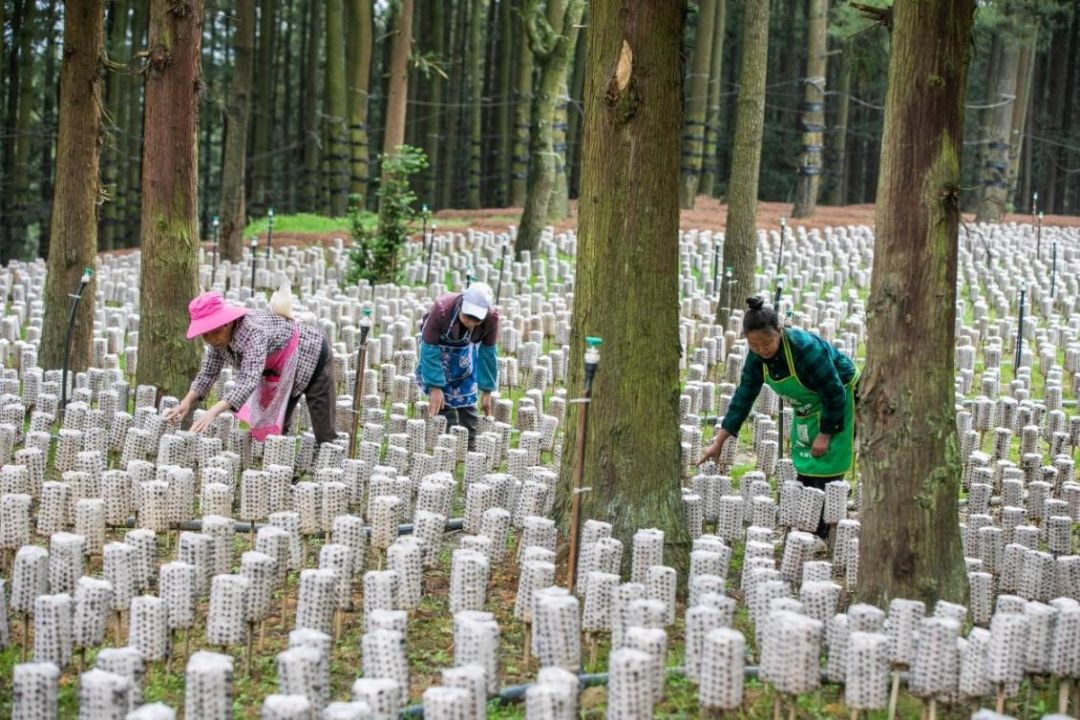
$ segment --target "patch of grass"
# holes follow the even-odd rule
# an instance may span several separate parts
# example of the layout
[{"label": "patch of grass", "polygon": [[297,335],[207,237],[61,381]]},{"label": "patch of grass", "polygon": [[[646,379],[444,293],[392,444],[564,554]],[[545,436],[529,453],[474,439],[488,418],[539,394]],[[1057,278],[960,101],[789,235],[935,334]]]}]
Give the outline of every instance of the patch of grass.
[{"label": "patch of grass", "polygon": [[[348,217],[336,218],[307,213],[301,213],[293,215],[275,215],[274,220],[274,231],[283,233],[296,234],[319,234],[339,232],[345,237],[350,236],[350,225]],[[254,235],[265,236],[268,229],[268,218],[262,218],[249,224],[244,230],[245,239]],[[365,227],[374,227],[377,223],[377,214],[365,211],[362,215],[362,221]]]}]

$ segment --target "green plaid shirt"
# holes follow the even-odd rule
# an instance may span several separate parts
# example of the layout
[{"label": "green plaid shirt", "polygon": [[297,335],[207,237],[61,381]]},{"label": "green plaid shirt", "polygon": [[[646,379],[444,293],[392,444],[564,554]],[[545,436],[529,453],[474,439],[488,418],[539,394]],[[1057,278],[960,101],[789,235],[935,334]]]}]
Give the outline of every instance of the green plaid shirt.
[{"label": "green plaid shirt", "polygon": [[[856,369],[852,360],[819,336],[799,329],[786,328],[784,332],[785,340],[789,345],[799,381],[808,389],[821,396],[823,409],[820,425],[821,431],[828,434],[836,434],[843,428],[846,409],[846,385],[854,377]],[[782,346],[773,358],[767,360],[750,350],[742,370],[740,384],[733,396],[721,426],[733,435],[737,435],[750,412],[764,382],[763,368],[767,367],[772,380],[783,380],[791,375]]]}]

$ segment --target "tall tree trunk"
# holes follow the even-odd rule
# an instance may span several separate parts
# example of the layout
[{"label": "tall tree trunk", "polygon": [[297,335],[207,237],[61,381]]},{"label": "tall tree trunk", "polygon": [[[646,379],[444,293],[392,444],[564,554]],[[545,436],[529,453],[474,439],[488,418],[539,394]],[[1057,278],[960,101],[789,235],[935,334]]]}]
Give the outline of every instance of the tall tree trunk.
[{"label": "tall tree trunk", "polygon": [[[568,198],[579,197],[582,153],[584,83],[586,72],[586,37],[579,33],[572,65],[572,80],[570,92],[570,101],[571,107],[568,113],[566,164],[568,188]],[[580,25],[587,26],[587,17],[588,9],[586,5]]]},{"label": "tall tree trunk", "polygon": [[469,91],[469,142],[466,206],[472,209],[479,208],[481,204],[480,188],[482,173],[482,162],[481,158],[483,139],[482,112],[483,86],[483,24],[481,20],[485,15],[485,0],[472,0],[472,18],[470,29],[467,54]]},{"label": "tall tree trunk", "polygon": [[693,209],[698,191],[703,158],[706,117],[708,108],[710,71],[712,64],[712,45],[714,41],[718,0],[702,0],[699,4],[699,17],[693,56],[692,74],[689,81],[683,132],[680,196],[680,208]]},{"label": "tall tree trunk", "polygon": [[[202,137],[197,154],[201,157],[199,189],[200,196],[197,208],[200,212],[198,220],[198,238],[207,237],[210,231],[210,207],[220,205],[220,196],[214,198],[212,172],[214,164],[213,152],[214,132],[215,126],[224,126],[223,109],[225,101],[220,90],[216,86],[216,78],[204,76],[204,86],[201,95],[204,107],[200,109],[200,121],[199,128],[202,132]],[[215,59],[218,55],[217,38],[217,15],[216,0],[203,0],[207,4],[203,30],[205,37],[202,52],[206,64],[213,68]]]},{"label": "tall tree trunk", "polygon": [[533,251],[548,220],[548,211],[555,180],[555,166],[552,130],[555,114],[555,105],[566,74],[584,5],[583,0],[549,0],[547,17],[539,10],[537,0],[527,0],[523,16],[534,60],[540,67],[539,83],[534,93],[531,115],[529,156],[530,164],[525,203],[515,244],[515,252]]},{"label": "tall tree trunk", "polygon": [[[117,239],[123,229],[121,223],[126,214],[126,198],[122,196],[118,182],[122,174],[125,145],[121,127],[119,121],[124,111],[121,104],[123,100],[123,88],[130,83],[126,67],[112,67],[107,79],[107,115],[111,124],[103,152],[103,186],[109,198],[102,207],[104,217],[101,226],[100,241],[103,250],[113,250],[117,245]],[[107,49],[110,61],[115,64],[122,64],[128,25],[128,0],[113,0],[110,10],[108,44]]]},{"label": "tall tree trunk", "polygon": [[307,51],[305,61],[303,144],[304,176],[301,198],[301,208],[307,212],[317,212],[320,183],[319,168],[320,143],[318,131],[319,50],[321,37],[321,20],[320,9],[323,3],[308,3]]},{"label": "tall tree trunk", "polygon": [[164,393],[182,398],[200,365],[200,344],[185,339],[188,322],[187,305],[197,291],[198,242],[197,229],[197,152],[196,135],[199,109],[201,25],[203,17],[203,0],[151,0],[149,44],[146,73],[144,165],[142,193],[143,230],[140,288],[140,337],[136,380],[141,384],[154,384]]},{"label": "tall tree trunk", "polygon": [[277,7],[279,0],[259,0],[259,29],[257,51],[257,66],[261,69],[256,79],[254,103],[252,107],[253,122],[252,177],[251,191],[248,204],[254,216],[263,216],[271,204],[272,162],[270,151],[272,127],[275,121],[273,84],[275,79],[272,71],[274,59]]},{"label": "tall tree trunk", "polygon": [[533,92],[534,58],[527,42],[519,42],[519,55],[514,102],[514,138],[512,154],[511,188],[510,205],[514,207],[524,207],[529,171],[529,159],[530,120]]},{"label": "tall tree trunk", "polygon": [[385,126],[385,133],[382,150],[385,155],[393,154],[404,141],[408,84],[408,68],[411,51],[411,32],[414,0],[400,0],[400,10],[396,18],[393,34],[389,72],[389,85]]},{"label": "tall tree trunk", "polygon": [[1009,180],[1009,197],[1012,198],[1014,207],[1025,210],[1030,209],[1030,196],[1017,198],[1020,160],[1026,144],[1024,137],[1029,116],[1028,113],[1035,66],[1035,55],[1037,47],[1038,31],[1037,25],[1024,30],[1023,39],[1018,58],[1016,85],[1014,93],[1016,99],[1012,105],[1013,109],[1010,132],[1010,146],[1012,150],[1010,157]]},{"label": "tall tree trunk", "polygon": [[[685,549],[687,538],[680,497],[678,417],[678,198],[682,91],[681,37],[686,3],[676,0],[592,0],[587,35],[588,69],[585,92],[585,138],[577,270],[571,334],[570,392],[579,397],[583,383],[583,344],[587,335],[603,335],[603,358],[594,381],[583,467],[584,471],[581,518],[601,518],[613,524],[613,535],[629,547],[635,530],[654,527],[664,531],[671,564],[678,561],[671,548]],[[556,512],[563,529],[569,522],[571,462],[576,450],[574,433],[567,433]],[[626,410],[630,406],[651,419],[649,423],[636,422]],[[572,428],[583,405],[573,405],[567,419]]]},{"label": "tall tree trunk", "polygon": [[349,112],[349,134],[351,171],[349,192],[356,197],[360,209],[366,205],[369,157],[367,123],[369,88],[370,90],[373,33],[371,0],[348,0],[348,41],[346,45],[347,81],[347,97]]},{"label": "tall tree trunk", "polygon": [[827,205],[838,206],[847,204],[846,182],[847,170],[847,143],[851,87],[852,65],[848,43],[844,41],[841,52],[841,60],[836,101],[836,117],[834,126],[830,128],[829,159],[831,179],[827,188],[825,201]]},{"label": "tall tree trunk", "polygon": [[495,201],[496,206],[505,207],[509,202],[510,193],[509,186],[511,171],[513,138],[511,123],[513,105],[511,101],[513,86],[514,51],[517,44],[514,33],[513,10],[511,0],[498,0],[498,42],[496,123],[497,149],[495,174],[498,179],[496,184]]},{"label": "tall tree trunk", "polygon": [[461,63],[456,72],[452,72],[449,90],[449,109],[445,139],[445,148],[440,152],[444,157],[441,175],[441,188],[440,207],[452,207],[459,199],[454,190],[462,184],[458,170],[460,166],[461,128],[465,103],[464,90],[464,61],[468,32],[469,4],[468,0],[459,0],[455,4],[455,12],[449,52],[458,58],[454,63]]},{"label": "tall tree trunk", "polygon": [[[767,60],[768,54],[769,0],[747,0],[743,9],[742,45],[739,78],[739,86],[730,176],[728,186],[728,212],[723,257],[725,266],[732,268],[734,287],[731,295],[732,299],[753,294],[757,237],[756,212],[762,146]],[[731,308],[718,307],[718,320],[725,327]]]},{"label": "tall tree trunk", "polygon": [[709,74],[707,106],[701,170],[698,193],[711,197],[714,193],[718,177],[718,143],[722,104],[721,95],[723,84],[726,20],[726,0],[714,0],[715,5],[714,27]]},{"label": "tall tree trunk", "polygon": [[325,5],[327,14],[325,39],[327,56],[325,96],[326,100],[326,132],[329,163],[330,214],[334,217],[344,217],[347,211],[350,176],[350,155],[348,145],[347,106],[345,72],[345,42],[344,29],[345,25],[343,0],[327,0]]},{"label": "tall tree trunk", "polygon": [[980,185],[980,196],[976,211],[976,222],[1001,222],[1004,217],[1008,200],[1008,176],[1012,153],[1017,149],[1010,146],[1010,137],[1019,58],[1019,47],[1013,39],[1004,36],[1001,64],[997,80],[997,90],[988,128],[987,145],[979,175]]},{"label": "tall tree trunk", "polygon": [[57,0],[50,0],[45,18],[45,30],[46,38],[43,104],[41,120],[40,124],[44,132],[37,140],[37,146],[33,151],[40,159],[39,208],[34,214],[34,220],[40,224],[40,230],[38,234],[38,255],[47,259],[51,222],[50,215],[54,189],[54,154],[57,130],[56,106],[59,92],[57,77],[57,55],[56,46],[60,31],[58,27]]},{"label": "tall tree trunk", "polygon": [[[99,190],[99,146],[97,140],[101,132],[101,59],[104,39],[104,0],[69,0],[65,4],[64,31],[64,57],[61,69],[60,106],[57,145],[57,169],[47,267],[40,363],[43,368],[54,369],[63,367],[70,300],[68,295],[78,288],[84,268],[93,268],[97,251],[97,202]],[[72,371],[84,371],[92,362],[96,284],[92,281],[84,290],[77,311],[71,340],[69,366]]]},{"label": "tall tree trunk", "polygon": [[[447,78],[437,75],[429,79],[431,108],[432,112],[428,113],[427,130],[424,140],[424,148],[429,164],[421,176],[424,181],[424,196],[432,207],[439,207],[439,179],[445,151],[444,127],[447,113],[436,110],[443,105],[447,82]],[[451,22],[447,23],[447,3],[442,0],[431,0],[432,28],[432,54],[442,62],[446,62],[446,39],[452,28],[452,6],[450,16]]]},{"label": "tall tree trunk", "polygon": [[[1069,25],[1061,25],[1054,30],[1049,53],[1048,86],[1049,130],[1052,137],[1063,137],[1062,129],[1071,88],[1066,88],[1069,30]],[[1057,149],[1044,144],[1041,149],[1041,164],[1044,169],[1043,203],[1048,213],[1055,213],[1059,208],[1058,177],[1060,154]]]},{"label": "tall tree trunk", "polygon": [[825,88],[827,73],[827,30],[828,0],[809,0],[808,13],[807,72],[804,81],[804,98],[801,122],[803,148],[796,188],[796,198],[792,214],[794,218],[812,217],[816,210],[822,167],[825,120]]},{"label": "tall tree trunk", "polygon": [[11,210],[7,217],[8,240],[0,245],[0,264],[6,265],[9,260],[24,258],[27,251],[29,217],[30,159],[33,132],[31,127],[35,92],[33,77],[35,55],[33,48],[37,25],[33,0],[26,0],[22,16],[22,24],[18,39],[18,69],[19,77],[16,121],[14,127],[15,142],[9,193],[12,200]]},{"label": "tall tree trunk", "polygon": [[[20,41],[27,5],[33,10],[33,3],[29,0],[14,0],[10,22],[12,42],[8,55],[4,58],[6,82],[6,100],[4,128],[15,128],[17,123],[20,79],[20,65],[19,61]],[[11,218],[15,209],[15,200],[11,182],[14,173],[15,151],[17,135],[13,132],[5,132],[3,139],[3,164],[0,182],[0,216]],[[11,254],[7,249],[10,242],[10,234],[9,223],[0,223],[0,259],[5,265]]]},{"label": "tall tree trunk", "polygon": [[[127,105],[127,119],[125,127],[127,138],[126,146],[127,180],[125,184],[127,190],[126,217],[123,234],[118,240],[123,247],[136,247],[141,241],[141,222],[142,218],[141,195],[144,125],[144,85],[140,76],[133,74],[129,79],[129,95]],[[133,62],[139,52],[143,51],[148,30],[149,8],[149,0],[132,0],[133,9],[131,37],[131,51],[129,55]]]},{"label": "tall tree trunk", "polygon": [[227,110],[227,127],[223,163],[223,176],[220,211],[220,239],[222,256],[235,264],[243,259],[243,231],[246,224],[246,203],[245,193],[247,141],[253,81],[255,42],[255,0],[236,0],[236,25],[234,39],[234,65]]},{"label": "tall tree trunk", "polygon": [[957,521],[960,472],[954,405],[954,355],[958,238],[965,87],[975,0],[926,0],[894,5],[891,49],[876,220],[877,234],[868,311],[867,363],[860,387],[860,471],[863,483],[857,597],[880,606],[895,598],[964,602],[968,586]]}]

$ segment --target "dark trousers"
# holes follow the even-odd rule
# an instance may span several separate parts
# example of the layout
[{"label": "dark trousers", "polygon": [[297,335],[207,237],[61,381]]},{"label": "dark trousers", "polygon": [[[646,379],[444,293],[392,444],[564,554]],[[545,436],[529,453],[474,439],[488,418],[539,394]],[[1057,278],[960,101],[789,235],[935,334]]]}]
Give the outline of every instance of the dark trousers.
[{"label": "dark trousers", "polygon": [[[305,397],[317,445],[335,440],[337,436],[335,424],[336,394],[333,364],[330,360],[329,348],[324,340],[320,357],[310,381],[302,393]],[[290,427],[294,411],[299,401],[299,394],[290,398],[286,408],[284,428]]]},{"label": "dark trousers", "polygon": [[476,405],[470,405],[465,407],[455,408],[443,407],[439,414],[447,418],[447,428],[457,425],[465,427],[468,431],[468,448],[470,451],[475,450],[475,438],[478,421],[478,414]]},{"label": "dark trousers", "polygon": [[[825,486],[830,482],[843,479],[845,475],[839,475],[823,477],[814,477],[798,474],[797,479],[803,486],[816,488],[825,492]],[[824,505],[815,534],[823,540],[827,540],[829,533],[829,528],[824,522],[823,515]]]}]

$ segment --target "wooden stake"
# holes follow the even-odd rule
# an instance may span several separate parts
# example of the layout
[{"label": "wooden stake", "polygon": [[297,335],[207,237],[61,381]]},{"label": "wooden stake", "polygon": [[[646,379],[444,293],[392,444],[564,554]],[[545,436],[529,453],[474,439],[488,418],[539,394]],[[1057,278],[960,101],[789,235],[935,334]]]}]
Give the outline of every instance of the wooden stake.
[{"label": "wooden stake", "polygon": [[122,624],[121,611],[117,610],[115,613],[115,630],[114,634],[116,646],[121,648],[124,644],[122,641]]},{"label": "wooden stake", "polygon": [[246,664],[246,672],[248,677],[250,678],[252,674],[253,641],[254,637],[254,623],[248,621],[247,626],[247,641]]},{"label": "wooden stake", "polygon": [[1060,681],[1058,696],[1058,714],[1067,715],[1069,703],[1069,698],[1071,690],[1070,685],[1070,681],[1067,677]]},{"label": "wooden stake", "polygon": [[796,703],[793,697],[790,701],[788,712],[788,720],[796,720]]},{"label": "wooden stake", "polygon": [[850,712],[850,720],[858,720],[859,712],[859,710],[855,709],[851,709]]},{"label": "wooden stake", "polygon": [[996,712],[999,714],[1004,714],[1005,704],[1005,696],[1004,685],[999,684],[996,693]]},{"label": "wooden stake", "polygon": [[773,702],[773,720],[781,720],[781,699],[779,693],[774,691]]},{"label": "wooden stake", "polygon": [[334,636],[334,642],[337,643],[340,639],[342,635],[344,619],[344,613],[340,608],[336,608],[335,611]]},{"label": "wooden stake", "polygon": [[21,662],[25,663],[27,659],[28,650],[30,642],[29,619],[29,614],[25,612],[22,613],[23,627],[23,641],[21,651]]},{"label": "wooden stake", "polygon": [[936,700],[935,698],[931,697],[929,701],[929,720],[936,720],[937,709]]},{"label": "wooden stake", "polygon": [[185,663],[189,657],[190,659],[190,639],[192,628],[186,628],[184,632],[184,657]]},{"label": "wooden stake", "polygon": [[596,635],[593,633],[588,633],[587,638],[589,649],[589,659],[588,668],[590,672],[595,669],[597,660],[598,642]]},{"label": "wooden stake", "polygon": [[895,720],[897,707],[900,681],[900,670],[896,667],[893,671],[892,682],[888,708],[888,720]]},{"label": "wooden stake", "polygon": [[525,623],[524,634],[523,663],[525,666],[529,665],[531,657],[531,623]]}]

